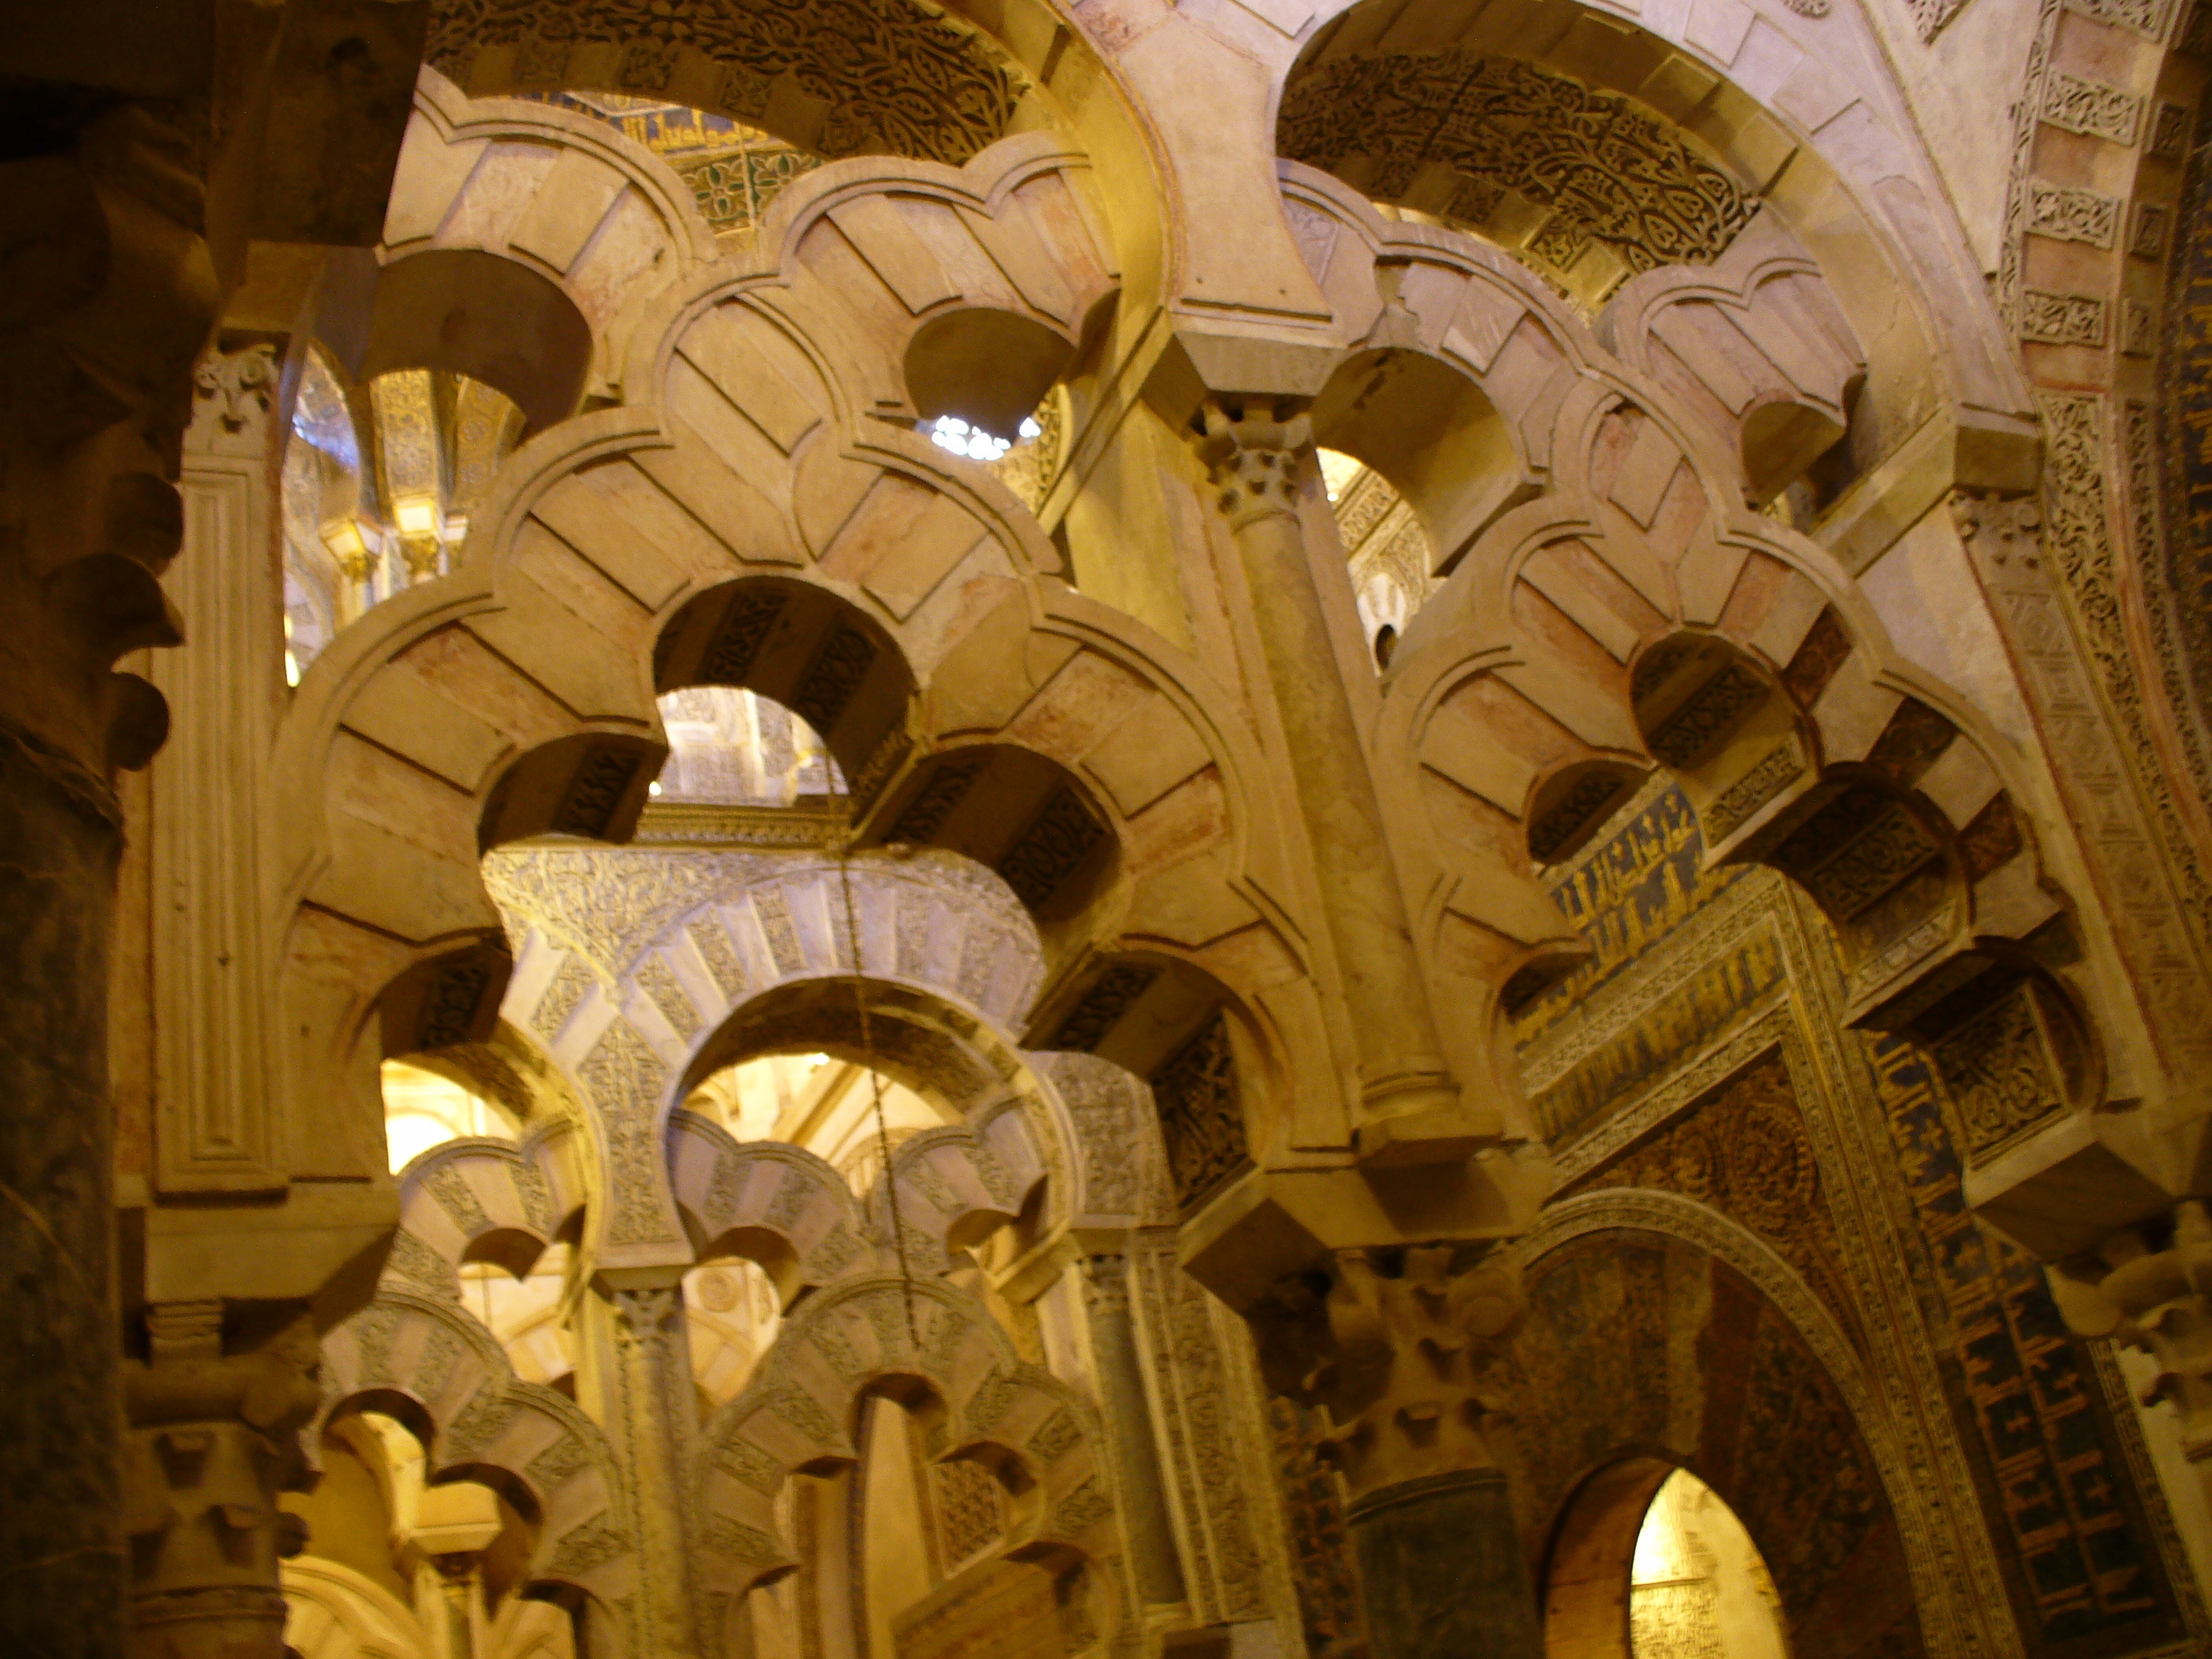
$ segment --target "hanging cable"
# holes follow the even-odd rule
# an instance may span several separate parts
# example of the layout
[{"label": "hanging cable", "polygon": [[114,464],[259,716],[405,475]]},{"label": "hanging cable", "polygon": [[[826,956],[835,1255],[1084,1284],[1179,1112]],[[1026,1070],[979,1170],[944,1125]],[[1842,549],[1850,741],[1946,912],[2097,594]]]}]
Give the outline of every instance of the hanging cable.
[{"label": "hanging cable", "polygon": [[862,972],[856,915],[850,882],[849,854],[857,804],[848,792],[848,820],[838,840],[836,856],[842,890],[854,1006],[871,1084],[880,1162],[880,1183],[887,1199],[889,1219],[894,1238],[909,1338],[918,1354],[921,1345],[914,1300],[914,1285],[891,1164],[891,1151],[883,1098],[882,1079],[873,1038],[872,1017]]}]

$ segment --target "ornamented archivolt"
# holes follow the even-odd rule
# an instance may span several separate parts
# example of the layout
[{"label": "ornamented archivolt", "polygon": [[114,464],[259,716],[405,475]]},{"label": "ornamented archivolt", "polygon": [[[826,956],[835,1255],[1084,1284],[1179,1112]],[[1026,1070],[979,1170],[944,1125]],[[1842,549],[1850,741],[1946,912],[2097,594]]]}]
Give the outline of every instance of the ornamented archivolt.
[{"label": "ornamented archivolt", "polygon": [[435,10],[426,54],[428,61],[466,87],[477,62],[489,50],[512,52],[511,82],[532,87],[596,86],[625,93],[670,94],[690,52],[719,72],[713,101],[725,114],[756,124],[811,107],[823,111],[811,132],[792,134],[826,157],[884,152],[960,165],[1005,133],[1025,86],[975,34],[911,0],[778,0],[741,6],[708,0],[447,0]]},{"label": "ornamented archivolt", "polygon": [[1282,155],[1345,177],[1380,199],[1401,198],[1431,163],[1441,163],[1458,176],[1455,192],[1443,211],[1478,226],[1498,216],[1509,194],[1553,216],[1531,236],[1531,250],[1563,270],[1593,240],[1610,249],[1632,274],[1668,264],[1712,262],[1748,222],[1757,204],[1734,177],[1695,153],[1659,118],[1629,101],[1520,62],[1457,49],[1443,52],[1337,59],[1296,73],[1285,91],[1277,142]]}]

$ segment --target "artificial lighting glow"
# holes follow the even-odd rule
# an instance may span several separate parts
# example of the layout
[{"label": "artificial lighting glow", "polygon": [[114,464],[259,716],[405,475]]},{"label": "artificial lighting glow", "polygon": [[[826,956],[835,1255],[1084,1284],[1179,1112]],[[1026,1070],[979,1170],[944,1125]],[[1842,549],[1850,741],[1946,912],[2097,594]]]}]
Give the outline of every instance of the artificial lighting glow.
[{"label": "artificial lighting glow", "polygon": [[399,498],[394,504],[394,521],[402,534],[411,537],[433,534],[436,528],[437,514],[435,501],[426,495]]},{"label": "artificial lighting glow", "polygon": [[[955,415],[938,417],[929,431],[933,441],[953,453],[986,462],[997,461],[1012,446],[1012,441],[994,435]],[[1024,422],[1024,428],[1033,426],[1034,422]],[[1024,436],[1034,435],[1025,429]]]},{"label": "artificial lighting glow", "polygon": [[288,648],[284,654],[286,684],[291,687],[296,687],[300,684],[301,673],[300,664],[295,652]]},{"label": "artificial lighting glow", "polygon": [[658,797],[662,793],[662,785],[656,780],[650,782],[648,786],[648,793],[650,796]]},{"label": "artificial lighting glow", "polygon": [[1041,436],[1042,429],[1034,418],[1024,417],[1018,430],[1019,440],[1030,441]]},{"label": "artificial lighting glow", "polygon": [[323,525],[319,533],[326,547],[343,566],[350,570],[365,562],[368,556],[368,550],[363,532],[356,521],[348,517],[331,520]]}]

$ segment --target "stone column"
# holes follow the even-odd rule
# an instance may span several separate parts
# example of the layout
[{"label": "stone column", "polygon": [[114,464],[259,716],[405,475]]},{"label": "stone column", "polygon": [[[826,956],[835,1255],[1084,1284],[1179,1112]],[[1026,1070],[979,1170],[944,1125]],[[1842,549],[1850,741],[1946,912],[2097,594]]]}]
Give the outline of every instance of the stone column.
[{"label": "stone column", "polygon": [[1252,1318],[1270,1387],[1327,1411],[1332,1427],[1323,1449],[1344,1475],[1349,1497],[1348,1522],[1368,1614],[1373,1659],[1540,1659],[1543,1647],[1540,1617],[1504,1477],[1489,1451],[1485,1425],[1505,1403],[1504,1347],[1524,1309],[1516,1269],[1480,1248],[1446,1245],[1337,1252],[1325,1295],[1293,1284]]},{"label": "stone column", "polygon": [[1139,1595],[1147,1604],[1172,1604],[1186,1601],[1187,1594],[1161,1471],[1161,1460],[1146,1394],[1131,1307],[1127,1260],[1121,1255],[1087,1256],[1081,1264],[1082,1286],[1097,1386],[1116,1449],[1135,1580]]},{"label": "stone column", "polygon": [[319,1340],[306,1315],[258,1342],[226,1334],[221,1300],[154,1305],[147,1312],[150,1358],[127,1364],[126,1388],[132,1430],[125,1467],[125,1528],[131,1539],[135,1583],[131,1601],[131,1659],[275,1659],[282,1654],[286,1608],[278,1584],[278,1559],[298,1552],[307,1540],[299,1519],[279,1510],[277,1492],[305,1481],[308,1469],[297,1435],[319,1406]]},{"label": "stone column", "polygon": [[107,782],[115,766],[142,766],[163,738],[167,711],[151,686],[111,666],[124,653],[178,638],[156,578],[179,547],[181,514],[173,477],[192,360],[212,325],[219,290],[201,225],[201,187],[179,160],[185,139],[134,107],[21,86],[10,94],[22,137],[51,130],[51,151],[0,163],[0,240],[9,275],[0,299],[0,1260],[8,1263],[0,1340],[0,1650],[54,1656],[119,1654],[127,1623],[118,1473],[122,1439],[106,1049],[109,956],[121,822]]},{"label": "stone column", "polygon": [[690,1659],[702,1651],[696,1620],[689,1548],[691,1473],[699,1450],[696,1398],[691,1370],[680,1265],[602,1269],[594,1278],[595,1296],[587,1299],[578,1378],[580,1403],[601,1423],[620,1462],[631,1507],[641,1570],[633,1642],[637,1652],[662,1659]]},{"label": "stone column", "polygon": [[1361,734],[1340,680],[1323,605],[1297,513],[1297,485],[1312,441],[1307,421],[1235,412],[1211,400],[1204,409],[1205,435],[1199,446],[1240,555],[1292,769],[1326,920],[1356,1038],[1363,1112],[1357,1141],[1364,1161],[1376,1164],[1454,1161],[1474,1151],[1481,1117],[1463,1099],[1446,1062]]},{"label": "stone column", "polygon": [[418,1618],[433,1637],[435,1659],[473,1659],[476,1648],[476,1610],[482,1601],[482,1554],[499,1536],[502,1522],[495,1493],[477,1482],[461,1481],[422,1489],[409,1540],[425,1566],[416,1579]]}]

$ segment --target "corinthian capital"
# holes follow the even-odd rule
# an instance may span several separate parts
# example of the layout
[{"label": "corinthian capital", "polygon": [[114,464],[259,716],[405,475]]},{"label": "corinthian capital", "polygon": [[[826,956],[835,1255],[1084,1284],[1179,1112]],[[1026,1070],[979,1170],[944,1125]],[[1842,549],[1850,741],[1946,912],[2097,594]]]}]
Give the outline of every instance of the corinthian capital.
[{"label": "corinthian capital", "polygon": [[1210,481],[1218,493],[1218,503],[1234,530],[1267,516],[1292,514],[1304,459],[1313,446],[1310,422],[1303,413],[1287,418],[1229,406],[1210,398],[1202,409],[1203,434],[1197,441],[1197,453],[1208,468]]}]

